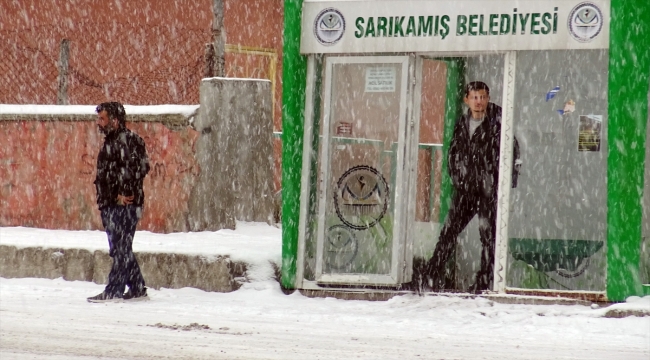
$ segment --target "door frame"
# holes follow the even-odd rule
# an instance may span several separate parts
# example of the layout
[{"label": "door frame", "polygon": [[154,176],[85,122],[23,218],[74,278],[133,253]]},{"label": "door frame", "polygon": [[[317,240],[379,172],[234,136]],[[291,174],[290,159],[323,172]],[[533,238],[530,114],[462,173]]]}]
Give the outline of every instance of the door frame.
[{"label": "door frame", "polygon": [[[323,209],[325,205],[327,180],[318,184],[318,230],[316,259],[321,261],[320,276],[314,281],[304,280],[305,255],[310,188],[309,174],[311,170],[311,158],[313,151],[314,116],[317,112],[314,107],[316,93],[317,67],[315,55],[307,55],[307,75],[304,120],[302,168],[298,233],[296,288],[321,288],[318,284],[331,285],[342,284],[394,285],[408,281],[412,275],[412,235],[413,227],[408,225],[414,218],[417,154],[421,92],[421,67],[423,58],[439,58],[444,61],[480,55],[482,52],[461,52],[457,53],[416,53],[408,55],[378,55],[364,56],[324,55],[323,65],[325,69],[323,118],[324,138],[329,137],[329,105],[331,98],[331,63],[383,63],[399,60],[402,64],[403,77],[400,98],[400,123],[398,143],[405,144],[398,148],[397,163],[403,166],[396,176],[395,194],[406,194],[406,201],[395,201],[395,219],[391,275],[336,275],[322,274],[322,252],[324,241],[324,227],[325,221]],[[503,107],[501,143],[502,154],[499,165],[499,189],[507,189],[498,193],[496,240],[493,290],[504,294],[506,290],[505,278],[506,272],[509,206],[512,164],[504,159],[512,157],[514,86],[516,51],[501,52],[505,57],[503,88]],[[444,155],[448,146],[447,131],[450,109],[460,105],[446,102]],[[329,169],[329,141],[323,150],[328,159],[321,159],[320,176]],[[456,91],[457,84],[451,84],[448,77],[447,92]],[[460,72],[453,78],[464,82]],[[441,203],[441,221],[446,212]],[[446,162],[443,158],[443,174]]]},{"label": "door frame", "polygon": [[[406,144],[409,128],[407,124],[410,108],[408,101],[412,92],[410,79],[413,75],[413,57],[406,55],[399,56],[388,55],[386,56],[325,56],[324,63],[325,76],[323,84],[323,113],[322,120],[323,132],[321,146],[321,152],[324,156],[320,159],[318,195],[316,257],[315,281],[320,284],[354,284],[377,285],[396,285],[404,281],[404,257],[405,242],[407,238],[404,219],[407,199],[401,198],[408,187],[408,173],[406,172],[407,150]],[[397,147],[395,183],[392,192],[395,196],[390,274],[331,274],[323,273],[323,255],[325,239],[326,208],[330,185],[329,173],[330,165],[330,153],[331,141],[330,137],[331,119],[332,83],[333,67],[337,64],[401,64],[401,77],[399,87],[399,119],[397,144],[405,144]],[[307,200],[301,203],[301,233],[306,234]],[[308,186],[304,186],[301,192],[301,198],[308,200]],[[311,119],[309,128],[313,131],[313,119]],[[316,150],[309,146],[309,153]],[[303,156],[304,161],[311,156]],[[303,171],[306,170],[305,165],[303,161]],[[313,76],[320,76],[314,72]],[[313,118],[313,105],[311,110]],[[312,75],[311,81],[315,80]],[[302,260],[304,267],[304,256]]]},{"label": "door frame", "polygon": [[[500,147],[499,170],[497,206],[497,228],[495,236],[494,278],[492,290],[501,293],[506,293],[506,280],[508,245],[508,230],[510,197],[514,135],[514,123],[513,119],[515,90],[516,51],[501,51],[493,54],[504,56],[504,62],[502,88],[502,109]],[[442,179],[440,219],[441,226],[444,224],[448,210],[447,202],[450,202],[453,190],[449,176],[445,170],[447,165],[447,154],[456,120],[462,111],[462,106],[453,92],[461,92],[465,85],[464,74],[455,61],[481,55],[483,52],[440,53],[417,53],[417,71],[415,91],[414,95],[415,99],[414,121],[419,121],[422,80],[421,69],[423,59],[433,59],[446,62],[448,66],[454,66],[453,73],[448,73],[447,78],[445,113],[444,121]],[[410,215],[414,218],[414,213]]]}]

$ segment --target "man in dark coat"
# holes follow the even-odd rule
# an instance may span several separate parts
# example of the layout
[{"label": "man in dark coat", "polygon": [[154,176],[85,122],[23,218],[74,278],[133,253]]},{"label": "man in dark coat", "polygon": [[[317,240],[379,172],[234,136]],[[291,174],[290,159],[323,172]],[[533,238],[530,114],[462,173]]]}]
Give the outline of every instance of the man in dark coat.
[{"label": "man in dark coat", "polygon": [[[138,264],[132,250],[132,244],[137,224],[142,215],[144,200],[143,181],[150,169],[149,162],[143,139],[125,127],[125,109],[119,102],[108,102],[97,105],[98,121],[99,130],[105,135],[104,143],[98,155],[97,164],[97,173],[95,181],[98,207],[101,213],[101,219],[108,237],[110,256],[114,259],[105,290],[96,296],[88,298],[88,302],[98,302],[117,301],[137,299],[142,300],[147,299],[146,287]],[[129,291],[124,294],[125,286],[129,286]]]},{"label": "man in dark coat", "polygon": [[[455,125],[448,156],[448,168],[454,189],[451,206],[434,251],[433,257],[428,261],[428,271],[431,278],[431,285],[434,290],[440,290],[444,287],[445,265],[453,253],[457,242],[457,238],[473,217],[478,214],[480,239],[482,244],[481,267],[470,289],[471,293],[488,290],[493,277],[493,271],[496,229],[498,175],[500,147],[501,121],[501,107],[489,102],[489,88],[485,83],[476,81],[468,84],[465,89],[464,103],[469,107],[468,112],[460,117]],[[514,146],[513,187],[516,186],[519,162],[519,148],[515,138]]]}]

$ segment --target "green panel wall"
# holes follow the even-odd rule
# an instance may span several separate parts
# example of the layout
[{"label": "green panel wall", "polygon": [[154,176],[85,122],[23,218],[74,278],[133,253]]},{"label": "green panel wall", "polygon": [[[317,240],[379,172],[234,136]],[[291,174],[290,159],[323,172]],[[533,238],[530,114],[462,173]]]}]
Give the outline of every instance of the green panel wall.
[{"label": "green panel wall", "polygon": [[282,140],[282,255],[281,284],[283,288],[290,289],[295,288],[296,265],[298,242],[298,231],[303,140],[303,117],[304,111],[307,63],[306,57],[300,55],[299,49],[300,44],[302,0],[284,0],[284,34],[282,88],[282,127],[283,131]]},{"label": "green panel wall", "polygon": [[648,79],[650,71],[650,56],[648,48],[650,41],[650,2],[634,0],[611,0],[611,9],[608,109],[609,121],[608,129],[609,137],[608,168],[608,219],[607,242],[608,247],[607,272],[607,296],[610,301],[623,301],[627,296],[648,294],[641,284],[639,272],[642,209],[641,205],[642,191],[644,184],[643,175],[646,140],[645,138],[648,107]]}]

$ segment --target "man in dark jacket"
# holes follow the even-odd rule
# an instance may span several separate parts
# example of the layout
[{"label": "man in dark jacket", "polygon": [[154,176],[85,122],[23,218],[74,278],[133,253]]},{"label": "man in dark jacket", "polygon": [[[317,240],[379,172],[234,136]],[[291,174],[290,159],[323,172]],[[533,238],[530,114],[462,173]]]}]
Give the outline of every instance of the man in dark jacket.
[{"label": "man in dark jacket", "polygon": [[[464,103],[470,108],[468,112],[460,117],[455,125],[448,156],[448,168],[454,189],[451,206],[434,251],[433,257],[429,260],[428,269],[434,291],[444,288],[445,266],[454,251],[458,236],[477,213],[479,217],[479,226],[480,240],[482,244],[481,267],[469,291],[474,292],[488,290],[493,277],[493,273],[496,227],[498,176],[501,126],[501,107],[489,102],[489,88],[485,83],[476,81],[468,84],[465,89]],[[519,149],[515,138],[514,146],[513,187],[517,185]]]},{"label": "man in dark jacket", "polygon": [[[96,296],[88,298],[88,302],[101,302],[137,299],[143,300],[147,298],[145,283],[138,264],[132,250],[133,239],[138,221],[141,217],[144,200],[143,181],[150,168],[144,142],[141,137],[126,128],[124,107],[119,102],[108,102],[97,105],[98,121],[99,130],[105,135],[104,143],[98,155],[97,164],[97,173],[95,181],[98,207],[101,213],[101,219],[108,237],[110,256],[114,259],[105,290]],[[125,286],[129,286],[129,291],[124,294]]]}]

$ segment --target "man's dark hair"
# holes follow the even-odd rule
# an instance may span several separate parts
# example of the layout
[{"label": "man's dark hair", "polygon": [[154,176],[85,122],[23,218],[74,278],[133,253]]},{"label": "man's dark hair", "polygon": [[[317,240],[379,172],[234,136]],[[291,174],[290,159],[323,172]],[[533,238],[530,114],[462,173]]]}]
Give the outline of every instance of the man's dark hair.
[{"label": "man's dark hair", "polygon": [[109,118],[110,119],[117,119],[121,125],[125,125],[126,114],[124,108],[122,104],[118,102],[106,102],[99,104],[96,108],[96,112],[99,113],[105,110]]},{"label": "man's dark hair", "polygon": [[465,86],[465,91],[464,96],[466,97],[469,95],[470,91],[474,91],[485,90],[488,96],[490,92],[488,85],[483,82],[479,81],[474,81],[469,83]]}]

